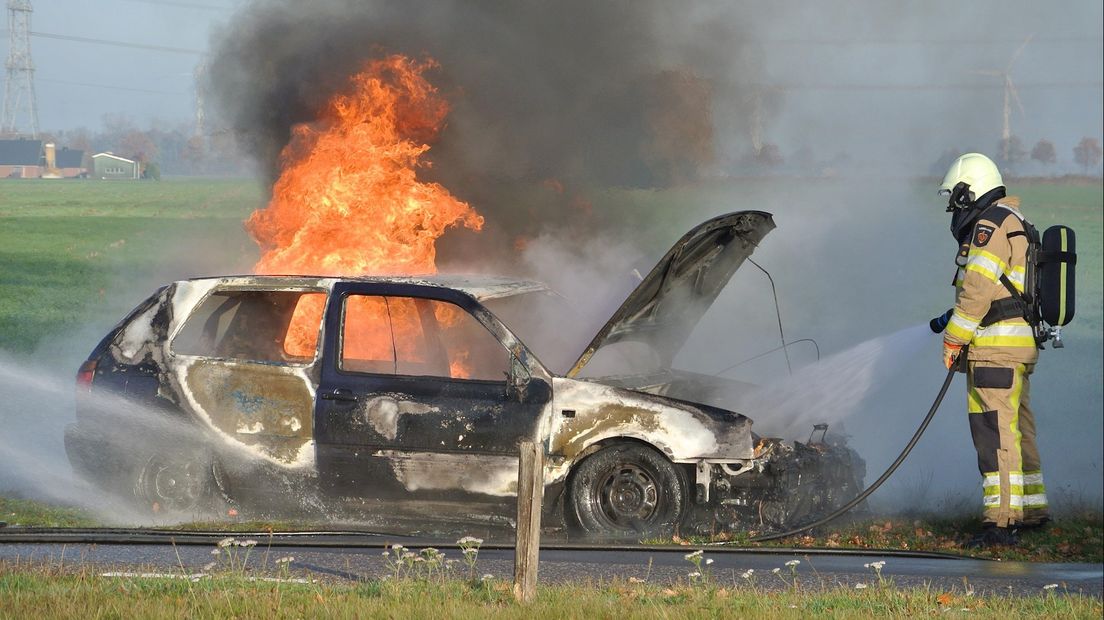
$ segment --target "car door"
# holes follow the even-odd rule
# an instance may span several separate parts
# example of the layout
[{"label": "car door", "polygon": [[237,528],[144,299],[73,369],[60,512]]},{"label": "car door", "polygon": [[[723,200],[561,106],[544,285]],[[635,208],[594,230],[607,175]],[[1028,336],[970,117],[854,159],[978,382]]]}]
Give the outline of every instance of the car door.
[{"label": "car door", "polygon": [[507,505],[516,492],[518,441],[537,436],[540,418],[551,399],[550,380],[532,377],[531,368],[501,341],[502,326],[474,300],[461,292],[428,286],[355,282],[337,284],[327,310],[322,375],[316,402],[316,433],[319,470],[326,490],[344,496],[428,500],[427,508],[441,502],[483,502]]}]

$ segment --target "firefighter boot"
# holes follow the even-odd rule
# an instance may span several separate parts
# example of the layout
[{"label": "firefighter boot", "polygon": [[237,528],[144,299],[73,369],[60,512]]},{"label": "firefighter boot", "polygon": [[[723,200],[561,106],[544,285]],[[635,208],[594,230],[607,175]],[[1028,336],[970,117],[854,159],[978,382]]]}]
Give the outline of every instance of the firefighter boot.
[{"label": "firefighter boot", "polygon": [[967,542],[963,547],[972,549],[987,548],[998,546],[1010,546],[1017,545],[1019,541],[1017,530],[1010,527],[999,527],[992,523],[987,523],[983,525],[982,530]]}]

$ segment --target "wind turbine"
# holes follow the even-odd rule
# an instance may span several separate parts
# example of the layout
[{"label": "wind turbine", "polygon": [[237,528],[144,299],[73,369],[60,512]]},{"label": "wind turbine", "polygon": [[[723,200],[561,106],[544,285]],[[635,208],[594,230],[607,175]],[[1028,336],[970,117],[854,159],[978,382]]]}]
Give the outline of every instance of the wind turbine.
[{"label": "wind turbine", "polygon": [[1013,65],[1033,37],[1030,33],[1012,55],[1005,68],[1001,70],[975,71],[977,74],[994,76],[1000,78],[1003,83],[1003,119],[1001,147],[1001,156],[1004,161],[1008,160],[1011,135],[1011,104],[1014,100],[1022,116],[1025,116],[1025,112],[1010,74]]}]

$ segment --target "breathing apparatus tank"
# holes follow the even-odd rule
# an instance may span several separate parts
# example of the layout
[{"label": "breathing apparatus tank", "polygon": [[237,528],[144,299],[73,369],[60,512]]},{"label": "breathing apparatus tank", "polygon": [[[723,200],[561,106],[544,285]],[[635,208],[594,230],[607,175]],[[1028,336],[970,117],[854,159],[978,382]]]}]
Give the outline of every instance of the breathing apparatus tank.
[{"label": "breathing apparatus tank", "polygon": [[1039,244],[1035,263],[1037,275],[1035,285],[1038,302],[1038,318],[1041,323],[1049,326],[1047,335],[1052,338],[1054,348],[1062,348],[1061,328],[1070,323],[1075,314],[1075,287],[1076,237],[1074,231],[1067,226],[1057,225],[1049,228],[1043,233]]},{"label": "breathing apparatus tank", "polygon": [[1041,349],[1047,340],[1052,340],[1052,348],[1062,348],[1061,328],[1070,323],[1074,315],[1076,240],[1074,231],[1067,226],[1057,225],[1048,228],[1041,236],[1031,223],[1021,218],[1024,230],[1010,233],[1009,237],[1023,235],[1028,241],[1023,292],[1019,291],[1005,274],[1000,275],[1000,281],[1012,296],[994,303],[979,325],[984,327],[1009,318],[1022,317],[1032,326],[1037,344]]}]

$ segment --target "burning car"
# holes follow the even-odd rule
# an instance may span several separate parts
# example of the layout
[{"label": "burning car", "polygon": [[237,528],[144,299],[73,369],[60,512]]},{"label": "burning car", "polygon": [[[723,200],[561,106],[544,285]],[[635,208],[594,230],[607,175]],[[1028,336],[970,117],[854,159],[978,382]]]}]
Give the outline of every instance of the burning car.
[{"label": "burning car", "polygon": [[[555,372],[541,361],[542,350],[511,325],[558,298],[538,282],[487,277],[361,277],[239,276],[186,280],[167,285],[141,304],[97,345],[78,373],[77,421],[66,429],[65,446],[74,469],[100,484],[123,491],[153,510],[193,512],[212,500],[251,503],[304,494],[367,513],[453,520],[512,517],[517,485],[518,443],[536,440],[545,451],[545,525],[593,537],[633,537],[726,529],[776,529],[823,514],[856,494],[864,472],[861,459],[840,442],[792,442],[756,436],[748,417],[723,408],[725,395],[747,386],[671,368],[674,356],[714,299],[775,223],[768,212],[742,211],[713,218],[685,234],[640,283],[566,372]],[[628,343],[656,358],[649,371],[584,377],[593,360]]]}]

